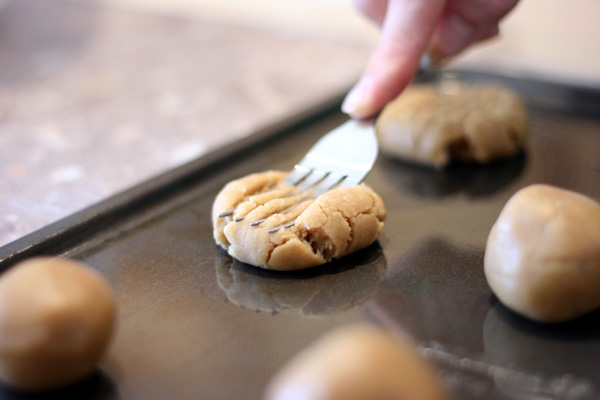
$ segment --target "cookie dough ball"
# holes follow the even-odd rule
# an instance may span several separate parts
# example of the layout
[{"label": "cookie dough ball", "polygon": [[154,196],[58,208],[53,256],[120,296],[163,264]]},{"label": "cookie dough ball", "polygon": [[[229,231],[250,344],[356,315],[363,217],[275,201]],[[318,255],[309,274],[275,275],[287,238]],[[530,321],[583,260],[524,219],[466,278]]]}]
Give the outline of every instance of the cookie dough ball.
[{"label": "cookie dough ball", "polygon": [[494,225],[488,238],[484,262],[485,275],[492,290],[503,304],[526,317],[543,322],[560,322],[578,317],[600,306],[600,204],[580,194],[550,186],[537,184],[527,187],[516,193],[506,204]]},{"label": "cookie dough ball", "polygon": [[[225,186],[215,199],[212,212],[215,241],[237,260],[256,266],[276,270],[297,270],[317,266],[367,247],[375,241],[382,229],[386,212],[382,199],[366,185],[333,189],[317,197],[307,193],[302,193],[296,188],[284,184],[281,180],[287,175],[283,172],[268,171],[249,175],[231,182]],[[222,216],[226,210],[235,210],[232,215]],[[287,226],[272,233],[268,230],[281,226]],[[262,220],[260,224],[253,226],[251,223]]]},{"label": "cookie dough ball", "polygon": [[357,325],[342,328],[327,335],[300,353],[283,367],[269,384],[266,391],[266,400],[283,400],[292,399],[315,400],[357,400],[390,399],[438,400],[448,398],[431,365],[417,353],[412,345],[405,339],[401,339],[382,329],[366,325]]},{"label": "cookie dough ball", "polygon": [[456,86],[450,92],[438,91],[434,85],[412,85],[386,106],[377,120],[376,129],[382,152],[388,156],[437,168],[443,168],[454,160],[484,164],[494,160],[513,156],[521,147],[527,132],[527,113],[524,105],[517,95],[506,89],[495,86]]},{"label": "cookie dough ball", "polygon": [[115,319],[115,303],[108,285],[100,275],[88,266],[70,259],[45,257],[31,259],[13,267],[0,276],[0,379],[7,384],[21,389],[35,391],[53,389],[73,383],[91,374],[107,346],[113,330]]}]

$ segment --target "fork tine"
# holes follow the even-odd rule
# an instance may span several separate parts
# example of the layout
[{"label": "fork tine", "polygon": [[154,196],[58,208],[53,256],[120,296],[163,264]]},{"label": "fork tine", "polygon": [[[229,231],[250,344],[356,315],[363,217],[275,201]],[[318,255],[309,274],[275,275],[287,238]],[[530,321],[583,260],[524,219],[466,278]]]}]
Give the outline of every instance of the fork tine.
[{"label": "fork tine", "polygon": [[307,190],[322,182],[330,173],[318,170],[312,170],[310,175],[304,179],[301,183],[296,186],[303,191]]},{"label": "fork tine", "polygon": [[233,215],[235,211],[235,209],[231,209],[220,213],[218,216],[220,218],[222,218]]},{"label": "fork tine", "polygon": [[287,214],[293,211],[301,204],[308,199],[309,199],[315,196],[311,193],[307,193],[301,192],[305,193],[298,197],[297,201],[296,201],[285,208],[277,210],[275,210],[271,213],[258,220],[254,221],[249,224],[252,226],[256,226],[262,223],[268,219],[268,218],[276,213],[283,214]]},{"label": "fork tine", "polygon": [[[262,205],[273,198],[287,198],[295,196],[301,192],[297,188],[271,188],[264,192],[254,195],[250,196],[250,201],[254,202],[258,205]],[[222,218],[236,214],[237,208],[238,207],[221,212],[217,217]],[[234,221],[238,222],[244,219],[245,215],[236,215]]]},{"label": "fork tine", "polygon": [[313,192],[320,195],[332,189],[342,183],[347,177],[346,175],[341,175],[330,173],[327,177],[320,182],[317,186],[313,188]]},{"label": "fork tine", "polygon": [[299,184],[311,174],[312,170],[309,168],[304,167],[298,164],[293,167],[293,169],[286,177],[283,182],[291,186],[295,186]]},{"label": "fork tine", "polygon": [[[282,182],[295,188],[297,194],[309,193],[313,196],[317,196],[337,187],[353,186],[361,183],[373,166],[377,158],[378,152],[378,144],[373,125],[373,120],[350,120],[320,138],[294,167]],[[266,230],[270,233],[293,226],[296,218],[292,218],[275,227]],[[236,209],[224,211],[218,216],[222,218],[233,215],[235,221],[241,221],[246,215],[236,215]],[[296,203],[288,208],[279,211],[285,214],[296,211],[300,204]],[[260,225],[272,215],[267,215],[249,224],[253,226]]]},{"label": "fork tine", "polygon": [[291,227],[295,225],[295,221],[296,219],[295,218],[292,220],[275,227],[268,229],[267,228],[267,233],[274,233],[282,229],[286,229]]}]

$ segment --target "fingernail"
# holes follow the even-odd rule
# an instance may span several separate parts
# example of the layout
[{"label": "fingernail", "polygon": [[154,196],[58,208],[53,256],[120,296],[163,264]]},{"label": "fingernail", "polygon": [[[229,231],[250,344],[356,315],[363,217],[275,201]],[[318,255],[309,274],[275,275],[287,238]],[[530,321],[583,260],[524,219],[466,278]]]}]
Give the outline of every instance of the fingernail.
[{"label": "fingernail", "polygon": [[342,104],[341,108],[344,113],[351,114],[355,110],[356,106],[359,101],[359,95],[360,95],[359,91],[358,86],[354,86],[346,96]]},{"label": "fingernail", "polygon": [[438,52],[446,56],[454,55],[464,49],[468,45],[469,45],[475,32],[475,28],[460,16],[456,14],[452,14],[448,18],[444,27],[442,37],[439,45]]},{"label": "fingernail", "polygon": [[369,117],[369,110],[372,106],[371,101],[372,96],[369,91],[369,85],[365,81],[365,79],[361,79],[350,91],[345,98],[342,104],[341,109],[343,112],[355,118],[364,118]]}]

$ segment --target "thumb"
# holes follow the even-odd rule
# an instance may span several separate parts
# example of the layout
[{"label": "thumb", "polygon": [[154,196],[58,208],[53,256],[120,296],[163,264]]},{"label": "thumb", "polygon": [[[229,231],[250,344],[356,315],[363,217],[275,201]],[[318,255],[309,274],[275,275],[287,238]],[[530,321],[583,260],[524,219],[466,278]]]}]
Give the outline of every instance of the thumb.
[{"label": "thumb", "polygon": [[420,57],[428,45],[430,38],[445,5],[445,0],[389,0],[380,40],[368,63],[367,67],[358,82],[349,93],[342,104],[342,111],[355,118],[361,119],[373,116],[388,102],[397,96],[412,79],[418,67]]}]

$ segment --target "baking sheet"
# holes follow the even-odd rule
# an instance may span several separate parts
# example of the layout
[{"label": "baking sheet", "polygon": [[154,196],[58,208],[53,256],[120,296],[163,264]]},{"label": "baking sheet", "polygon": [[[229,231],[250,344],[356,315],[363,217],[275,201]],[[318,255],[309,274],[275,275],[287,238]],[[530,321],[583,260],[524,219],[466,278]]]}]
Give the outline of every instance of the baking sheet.
[{"label": "baking sheet", "polygon": [[[491,75],[456,72],[452,79],[495,82],[514,88],[526,98],[531,114],[531,135],[523,152],[513,159],[483,167],[458,165],[440,173],[381,157],[366,181],[384,198],[388,212],[385,228],[377,242],[367,249],[324,266],[298,273],[279,273],[261,270],[232,260],[213,243],[210,216],[211,203],[224,183],[251,172],[269,169],[289,169],[320,136],[346,120],[337,110],[340,98],[333,99],[289,121],[270,128],[1,248],[0,267],[4,270],[20,260],[36,254],[60,254],[86,262],[101,272],[111,282],[120,308],[118,333],[108,355],[92,378],[75,386],[35,398],[161,399],[259,399],[267,381],[282,363],[323,333],[339,325],[362,320],[405,331],[417,340],[423,354],[439,366],[441,375],[456,399],[600,399],[600,312],[594,312],[578,320],[560,325],[541,325],[520,318],[499,304],[485,282],[482,267],[486,236],[504,204],[516,190],[532,183],[546,183],[574,190],[600,200],[600,119],[597,114],[600,94],[585,89]],[[7,398],[30,398],[26,395],[0,387],[0,394]]]}]

